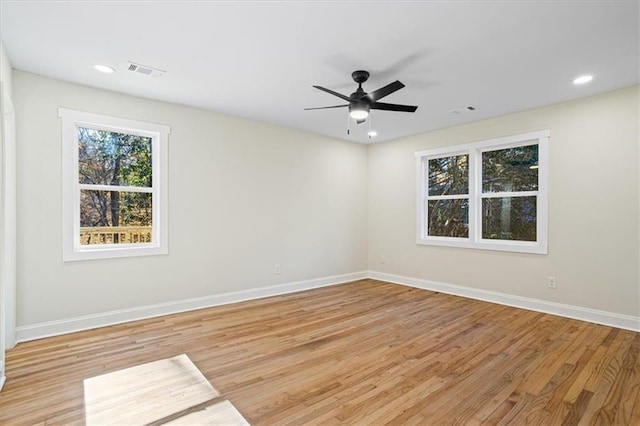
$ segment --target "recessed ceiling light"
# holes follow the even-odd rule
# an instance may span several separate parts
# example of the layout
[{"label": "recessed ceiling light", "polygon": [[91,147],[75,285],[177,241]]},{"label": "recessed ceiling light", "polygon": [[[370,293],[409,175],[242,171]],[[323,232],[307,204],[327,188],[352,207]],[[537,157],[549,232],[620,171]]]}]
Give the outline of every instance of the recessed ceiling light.
[{"label": "recessed ceiling light", "polygon": [[373,130],[368,132],[368,136],[370,139],[376,136],[377,136],[377,132]]},{"label": "recessed ceiling light", "polygon": [[106,73],[114,73],[115,71],[115,69],[111,67],[104,65],[96,64],[95,66],[94,64],[94,69],[101,72]]},{"label": "recessed ceiling light", "polygon": [[573,80],[573,84],[578,85],[579,85],[585,84],[593,80],[593,76],[591,75],[583,75],[578,77]]}]

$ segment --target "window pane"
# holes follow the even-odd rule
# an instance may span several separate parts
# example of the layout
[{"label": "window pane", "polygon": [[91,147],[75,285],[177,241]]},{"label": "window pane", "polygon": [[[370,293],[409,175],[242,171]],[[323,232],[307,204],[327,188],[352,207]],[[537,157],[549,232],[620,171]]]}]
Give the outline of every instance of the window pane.
[{"label": "window pane", "polygon": [[152,193],[85,190],[81,190],[80,209],[81,226],[80,231],[80,241],[82,245],[99,244],[140,243],[148,243],[152,241]]},{"label": "window pane", "polygon": [[434,236],[455,237],[464,238],[468,238],[468,199],[448,199],[444,200],[428,200],[428,236]]},{"label": "window pane", "polygon": [[126,186],[152,187],[152,161],[151,138],[102,130],[79,128],[79,182],[83,184],[115,185]]},{"label": "window pane", "polygon": [[428,192],[429,196],[463,194],[468,194],[469,178],[468,155],[455,156],[433,159],[428,160]]},{"label": "window pane", "polygon": [[537,217],[536,204],[537,200],[535,196],[524,197],[484,198],[482,201],[482,239],[491,239],[525,241],[536,241],[536,235]]},{"label": "window pane", "polygon": [[533,191],[538,190],[538,145],[529,145],[520,147],[486,152],[482,153],[482,185],[484,193],[493,192],[502,192]]}]

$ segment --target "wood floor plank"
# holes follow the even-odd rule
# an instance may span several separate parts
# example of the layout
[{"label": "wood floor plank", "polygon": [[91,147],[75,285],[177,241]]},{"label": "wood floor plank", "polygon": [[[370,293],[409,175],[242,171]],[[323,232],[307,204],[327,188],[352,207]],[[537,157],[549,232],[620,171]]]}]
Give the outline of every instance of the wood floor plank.
[{"label": "wood floor plank", "polygon": [[608,395],[600,414],[603,418],[602,422],[610,422],[612,424],[630,424],[632,409],[635,402],[632,398],[637,397],[636,387],[633,383],[637,374],[634,370],[639,351],[637,335],[632,341],[622,363],[621,367]]},{"label": "wood floor plank", "polygon": [[640,425],[640,334],[564,318],[367,279],[342,285],[178,314],[22,343],[7,352],[6,369],[8,379],[0,396],[0,425],[28,425],[37,424],[84,425],[85,417],[83,380],[185,353],[210,384],[253,425],[410,424],[519,425],[528,423],[550,425],[601,424]]}]

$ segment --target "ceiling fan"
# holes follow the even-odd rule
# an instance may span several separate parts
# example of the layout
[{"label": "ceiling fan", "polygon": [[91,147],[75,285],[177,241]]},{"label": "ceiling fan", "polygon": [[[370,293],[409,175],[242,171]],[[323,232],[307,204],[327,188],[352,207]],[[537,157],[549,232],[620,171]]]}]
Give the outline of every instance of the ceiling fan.
[{"label": "ceiling fan", "polygon": [[362,83],[366,82],[370,76],[369,72],[362,70],[357,70],[352,73],[352,78],[358,85],[358,89],[349,96],[344,95],[326,88],[319,86],[313,86],[313,87],[338,97],[348,102],[349,104],[324,107],[308,108],[304,110],[310,110],[349,107],[349,115],[359,124],[364,122],[372,109],[391,111],[408,112],[414,113],[418,107],[414,106],[377,102],[378,100],[391,94],[406,86],[398,80],[370,93],[365,92],[362,87]]}]

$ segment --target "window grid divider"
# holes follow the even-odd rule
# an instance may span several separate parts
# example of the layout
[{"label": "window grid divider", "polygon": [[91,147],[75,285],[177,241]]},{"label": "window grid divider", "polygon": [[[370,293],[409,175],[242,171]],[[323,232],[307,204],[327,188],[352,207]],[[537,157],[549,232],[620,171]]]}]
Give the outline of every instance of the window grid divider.
[{"label": "window grid divider", "polygon": [[126,192],[149,193],[153,193],[153,187],[122,186],[110,185],[88,184],[78,184],[78,189],[83,190],[106,191],[113,192],[111,191],[122,192]]}]

